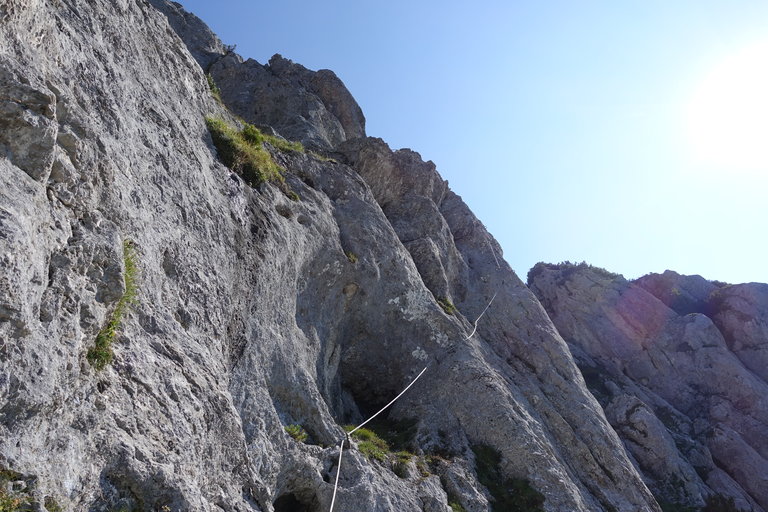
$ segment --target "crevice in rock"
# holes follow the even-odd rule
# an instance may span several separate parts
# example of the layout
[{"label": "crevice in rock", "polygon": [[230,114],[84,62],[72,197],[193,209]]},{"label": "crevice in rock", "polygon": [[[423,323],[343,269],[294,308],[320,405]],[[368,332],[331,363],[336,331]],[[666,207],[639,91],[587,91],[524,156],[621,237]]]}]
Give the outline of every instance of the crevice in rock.
[{"label": "crevice in rock", "polygon": [[317,498],[312,491],[305,490],[298,492],[290,492],[283,494],[276,499],[273,505],[275,512],[321,512]]}]

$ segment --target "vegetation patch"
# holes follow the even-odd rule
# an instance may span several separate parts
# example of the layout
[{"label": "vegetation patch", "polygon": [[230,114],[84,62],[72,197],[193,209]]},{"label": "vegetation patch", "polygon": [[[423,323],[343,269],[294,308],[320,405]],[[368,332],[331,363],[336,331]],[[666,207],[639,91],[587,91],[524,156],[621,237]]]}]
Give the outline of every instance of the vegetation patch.
[{"label": "vegetation patch", "polygon": [[[24,479],[23,475],[11,470],[0,468],[0,512],[25,512],[31,509],[31,498],[29,495],[30,490],[28,482]],[[9,490],[9,483],[17,481],[25,481],[25,488],[18,490]]]},{"label": "vegetation patch", "polygon": [[466,512],[465,508],[459,503],[458,502],[453,500],[449,500],[448,504],[452,511],[455,512]]},{"label": "vegetation patch", "polygon": [[87,361],[97,370],[102,370],[113,361],[112,345],[120,328],[123,317],[131,306],[136,303],[138,290],[138,262],[134,245],[129,239],[123,242],[123,257],[125,269],[124,279],[125,291],[118,301],[106,324],[98,334],[94,346],[87,352]]},{"label": "vegetation patch", "polygon": [[[250,186],[255,187],[265,182],[271,182],[280,183],[284,182],[283,168],[277,164],[262,143],[252,143],[243,135],[243,131],[239,130],[222,119],[207,117],[206,123],[221,161],[228,167],[242,176]],[[253,130],[258,131],[254,126]]]},{"label": "vegetation patch", "polygon": [[18,512],[30,510],[27,506],[30,502],[30,497],[24,494],[16,492],[8,492],[4,489],[0,489],[0,512]]},{"label": "vegetation patch", "polygon": [[446,314],[450,315],[454,315],[458,311],[454,304],[446,297],[442,297],[437,299],[438,304],[439,304]]},{"label": "vegetation patch", "polygon": [[393,471],[398,477],[403,478],[408,478],[408,466],[411,461],[414,457],[414,455],[407,451],[401,451],[394,453]]},{"label": "vegetation patch", "polygon": [[[404,446],[400,442],[399,433],[390,429],[381,429],[382,424],[393,423],[398,426],[399,422],[378,422],[379,431],[377,432],[371,429],[361,428],[352,433],[351,437],[355,438],[358,442],[358,450],[370,460],[375,460],[382,463],[391,463],[391,468],[394,473],[401,478],[406,478],[409,476],[408,467],[409,463],[414,459],[413,453],[403,449],[392,454],[391,445],[384,439],[380,435],[383,431],[387,437],[394,440],[398,447]],[[343,427],[346,432],[351,432],[355,427],[352,425],[348,425]]]},{"label": "vegetation patch", "polygon": [[306,441],[308,437],[308,434],[301,425],[293,424],[284,427],[286,432],[297,442],[302,443]]},{"label": "vegetation patch", "polygon": [[480,483],[486,487],[492,497],[491,508],[492,512],[544,512],[543,506],[545,499],[543,495],[529,485],[529,481],[522,479],[514,479],[505,478],[501,471],[501,454],[491,446],[481,444],[471,446],[475,456],[476,465],[475,469]]},{"label": "vegetation patch", "polygon": [[205,75],[206,77],[211,94],[219,103],[223,103],[221,95],[221,91],[215,82],[215,81],[210,73]]},{"label": "vegetation patch", "polygon": [[[374,432],[365,428],[360,428],[350,435],[359,441],[358,446],[359,451],[369,459],[381,462],[385,462],[388,458],[390,451],[389,445]],[[345,432],[350,432],[356,428],[352,425],[348,425],[344,427]]]},{"label": "vegetation patch", "polygon": [[310,156],[311,156],[317,160],[337,164],[338,162],[336,159],[329,157],[326,156],[314,151],[309,151]]},{"label": "vegetation patch", "polygon": [[350,263],[357,263],[358,259],[358,256],[354,253],[350,251],[345,251],[345,254]]},{"label": "vegetation patch", "polygon": [[246,141],[253,145],[263,145],[264,143],[268,143],[277,149],[283,152],[296,152],[303,153],[306,151],[300,142],[294,142],[271,135],[265,134],[253,125],[244,122],[244,127],[240,132]]}]

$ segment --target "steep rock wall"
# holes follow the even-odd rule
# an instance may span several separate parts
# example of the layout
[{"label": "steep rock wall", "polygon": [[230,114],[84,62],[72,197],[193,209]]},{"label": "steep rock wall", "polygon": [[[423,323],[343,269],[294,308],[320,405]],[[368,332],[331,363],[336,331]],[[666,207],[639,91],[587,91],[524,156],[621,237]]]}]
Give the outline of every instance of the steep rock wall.
[{"label": "steep rock wall", "polygon": [[739,510],[760,511],[768,508],[766,479],[768,475],[768,387],[759,364],[765,345],[766,285],[754,284],[731,286],[710,283],[698,276],[681,276],[673,272],[646,276],[635,283],[586,265],[536,265],[529,275],[529,285],[540,299],[561,334],[567,340],[586,379],[653,491],[668,503],[701,507],[715,495],[733,499]]}]

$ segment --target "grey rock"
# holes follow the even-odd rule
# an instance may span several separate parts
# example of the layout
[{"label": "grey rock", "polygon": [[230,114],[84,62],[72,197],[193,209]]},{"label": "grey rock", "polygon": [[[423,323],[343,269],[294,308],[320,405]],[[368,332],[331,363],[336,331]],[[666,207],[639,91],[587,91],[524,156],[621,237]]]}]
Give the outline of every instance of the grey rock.
[{"label": "grey rock", "polygon": [[749,283],[722,287],[710,294],[708,305],[712,319],[722,333],[729,348],[747,368],[764,381],[768,383],[768,285],[759,283]]},{"label": "grey rock", "polygon": [[359,106],[341,80],[330,69],[312,71],[276,53],[265,66],[252,59],[244,59],[234,51],[234,47],[226,47],[199,18],[185,11],[180,4],[167,0],[150,0],[153,5],[167,16],[172,27],[205,72],[210,74],[221,91],[222,100],[234,114],[259,127],[269,127],[287,139],[300,142],[309,148],[328,151],[346,140],[365,136],[365,118]]},{"label": "grey rock", "polygon": [[699,276],[685,276],[672,271],[668,270],[661,274],[649,274],[636,280],[635,283],[643,288],[660,300],[671,309],[680,315],[685,315],[691,313],[698,313],[709,314],[708,305],[711,295],[720,288],[715,284]]},{"label": "grey rock", "polygon": [[213,63],[209,71],[220,88],[223,101],[234,113],[253,124],[271,127],[285,138],[302,142],[306,147],[327,151],[347,139],[364,136],[365,120],[359,107],[341,81],[332,72],[325,70],[313,72],[278,55],[273,56],[268,65],[264,66],[252,59],[243,60],[237,54],[232,53]]},{"label": "grey rock", "polygon": [[57,125],[55,117],[56,97],[42,85],[34,86],[23,82],[23,78],[14,77],[10,70],[4,69],[0,62],[0,89],[4,93],[0,100],[0,152],[15,165],[25,171],[33,178],[42,182],[46,181],[50,172],[54,157],[54,146],[57,136]]},{"label": "grey rock", "polygon": [[184,42],[189,52],[200,65],[203,70],[207,72],[213,63],[234,50],[234,48],[225,46],[217,35],[213,33],[207,25],[195,15],[187,11],[177,2],[165,0],[148,0],[150,4],[167,16],[170,25],[173,30]]},{"label": "grey rock", "polygon": [[[540,299],[560,332],[569,343],[587,381],[654,492],[668,501],[700,507],[707,497],[716,494],[732,497],[738,507],[762,512],[768,505],[765,483],[768,467],[766,458],[768,410],[766,382],[751,372],[729,347],[721,332],[709,317],[697,312],[680,316],[644,288],[649,287],[664,297],[664,286],[650,286],[649,279],[639,285],[587,265],[536,265],[529,275],[529,284]],[[714,311],[706,302],[710,288],[697,277],[690,278],[666,275],[660,280],[680,286],[681,296],[689,297],[688,305],[696,303]]]}]

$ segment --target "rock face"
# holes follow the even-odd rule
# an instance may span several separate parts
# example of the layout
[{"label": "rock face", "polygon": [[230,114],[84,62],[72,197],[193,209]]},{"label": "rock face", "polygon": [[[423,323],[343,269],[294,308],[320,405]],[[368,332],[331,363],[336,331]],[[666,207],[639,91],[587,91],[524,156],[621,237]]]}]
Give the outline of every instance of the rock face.
[{"label": "rock face", "polygon": [[[276,55],[266,67],[238,56],[179,4],[157,0],[6,0],[0,7],[0,491],[25,497],[35,510],[286,511],[325,511],[330,507],[343,424],[359,422],[402,390],[426,366],[424,376],[383,416],[386,429],[395,430],[406,461],[368,459],[361,442],[344,453],[335,511],[481,512],[525,506],[550,512],[661,511],[632,462],[648,474],[683,474],[686,497],[703,502],[703,491],[716,490],[761,510],[764,491],[746,477],[763,471],[764,427],[762,402],[743,404],[761,387],[731,351],[759,351],[765,324],[764,292],[722,289],[717,302],[730,342],[702,315],[683,320],[638,286],[632,287],[654,321],[647,331],[672,325],[692,348],[684,355],[712,368],[686,390],[686,402],[669,408],[681,424],[670,430],[656,420],[658,404],[671,399],[673,383],[657,388],[641,383],[650,363],[633,367],[614,406],[604,409],[588,390],[568,347],[541,304],[504,261],[498,244],[429,163],[411,150],[392,151],[382,140],[365,137],[363,114],[339,79],[329,71],[313,72]],[[269,150],[285,171],[286,185],[265,184],[252,188],[220,162],[204,119],[208,115],[235,122],[233,114],[333,156]],[[113,362],[98,372],[87,357],[123,299],[132,262],[138,269],[139,295],[116,329]],[[598,329],[576,323],[578,332],[592,333],[576,356],[611,361],[638,353],[631,345],[609,350]],[[720,371],[750,387],[715,396],[714,374]],[[647,426],[653,442],[638,434],[637,445],[650,453],[643,460],[622,423]],[[691,442],[691,451],[667,461],[683,435]],[[299,425],[309,434],[305,443],[293,439],[284,428]],[[222,92],[222,104],[211,95],[205,74],[212,74]],[[746,314],[755,319],[747,330],[736,321]],[[730,449],[745,465],[724,461]],[[134,247],[134,260],[126,261],[125,243]],[[553,312],[558,329],[571,325]],[[712,468],[705,480],[698,467]],[[543,295],[547,308],[558,302]]]},{"label": "rock face", "polygon": [[698,276],[681,276],[673,272],[646,276],[633,283],[586,265],[536,265],[529,275],[529,286],[536,293],[563,337],[567,340],[587,382],[654,493],[669,504],[701,506],[715,495],[731,497],[739,509],[761,511],[768,509],[768,384],[765,378],[766,310],[766,285],[756,284],[731,286],[711,283]]}]

